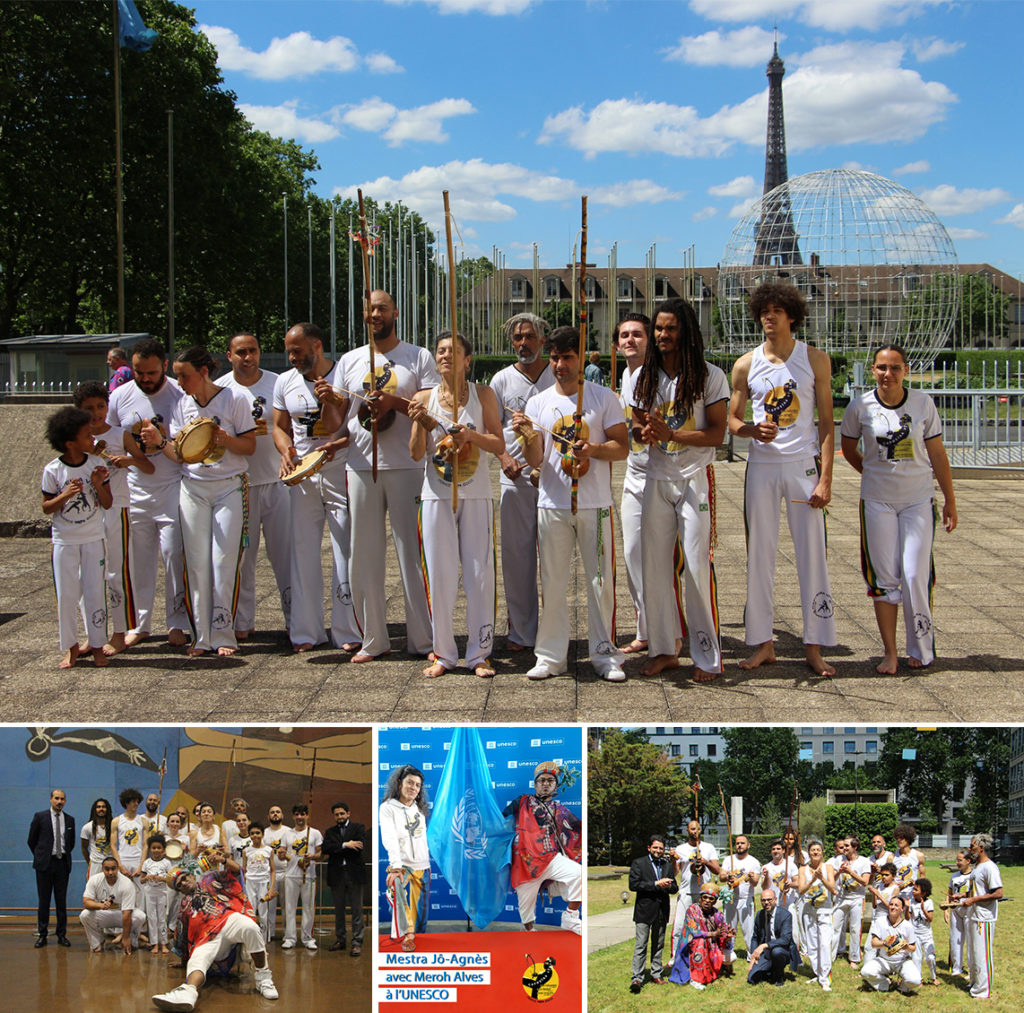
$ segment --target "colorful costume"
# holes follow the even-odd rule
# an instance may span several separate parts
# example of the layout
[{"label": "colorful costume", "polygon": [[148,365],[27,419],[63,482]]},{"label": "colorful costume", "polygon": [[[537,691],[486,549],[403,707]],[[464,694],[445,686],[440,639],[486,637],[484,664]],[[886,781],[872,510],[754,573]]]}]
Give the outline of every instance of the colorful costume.
[{"label": "colorful costume", "polygon": [[[670,982],[684,986],[692,980],[703,985],[716,980],[723,964],[724,949],[719,940],[710,937],[714,930],[727,928],[723,914],[716,909],[706,914],[698,902],[686,909],[683,934],[674,958]],[[726,948],[731,948],[731,942],[726,942]]]}]

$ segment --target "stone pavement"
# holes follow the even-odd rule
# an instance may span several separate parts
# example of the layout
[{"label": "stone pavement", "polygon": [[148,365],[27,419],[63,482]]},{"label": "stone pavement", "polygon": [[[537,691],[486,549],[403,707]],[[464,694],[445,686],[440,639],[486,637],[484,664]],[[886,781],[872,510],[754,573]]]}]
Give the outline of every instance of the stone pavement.
[{"label": "stone pavement", "polygon": [[[585,595],[578,564],[570,582],[572,637],[569,674],[534,684],[524,677],[533,655],[506,653],[499,638],[495,679],[482,680],[461,671],[433,681],[422,678],[423,660],[403,653],[402,598],[393,553],[384,571],[394,651],[388,659],[354,667],[340,651],[324,649],[297,657],[288,649],[267,564],[258,571],[258,625],[273,632],[259,633],[236,658],[189,660],[157,637],[99,670],[85,660],[70,672],[60,672],[48,539],[0,537],[0,721],[61,723],[146,721],[231,722],[280,721],[477,722],[750,723],[999,722],[1024,717],[1024,686],[1006,678],[1024,672],[1024,617],[1021,606],[1024,565],[1024,484],[1019,479],[955,478],[961,524],[955,534],[937,533],[935,619],[938,661],[931,669],[882,678],[874,670],[880,643],[859,570],[856,473],[839,459],[829,519],[830,562],[840,646],[826,653],[839,669],[835,679],[817,678],[803,665],[800,616],[791,541],[785,529],[780,540],[776,588],[777,664],[746,674],[735,665],[745,654],[742,619],[745,593],[745,553],[742,509],[743,463],[718,463],[718,544],[716,564],[726,672],[712,684],[697,685],[685,668],[653,678],[638,677],[642,658],[629,661],[626,684],[609,684],[597,678],[586,660],[586,618]],[[634,620],[618,546],[618,640],[631,640]],[[5,503],[6,516],[38,517],[38,475],[18,504]],[[503,602],[499,601],[498,629],[504,629]]]}]

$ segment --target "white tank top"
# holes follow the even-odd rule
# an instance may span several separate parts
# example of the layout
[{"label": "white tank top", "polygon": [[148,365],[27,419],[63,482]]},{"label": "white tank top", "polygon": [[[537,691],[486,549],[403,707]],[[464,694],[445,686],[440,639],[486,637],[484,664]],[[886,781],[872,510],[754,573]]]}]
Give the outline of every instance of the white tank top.
[{"label": "white tank top", "polygon": [[[451,499],[452,473],[451,463],[435,455],[436,444],[445,436],[445,427],[440,425],[428,434],[424,481],[421,494],[422,500]],[[489,455],[474,444],[470,444],[467,459],[459,461],[459,499],[491,499],[492,493],[488,464]],[[468,390],[468,402],[460,410],[458,419],[460,424],[484,433],[483,410],[475,384],[470,383]],[[451,414],[441,407],[438,395],[439,388],[435,387],[430,393],[427,408],[437,418],[448,418]]]},{"label": "white tank top", "polygon": [[748,395],[752,403],[754,423],[759,423],[769,419],[776,422],[780,428],[776,438],[767,444],[751,439],[748,458],[752,462],[772,461],[782,457],[794,459],[814,457],[821,452],[814,418],[815,406],[815,378],[809,362],[806,343],[796,341],[792,352],[785,363],[772,363],[765,354],[763,345],[754,350],[748,377]]}]

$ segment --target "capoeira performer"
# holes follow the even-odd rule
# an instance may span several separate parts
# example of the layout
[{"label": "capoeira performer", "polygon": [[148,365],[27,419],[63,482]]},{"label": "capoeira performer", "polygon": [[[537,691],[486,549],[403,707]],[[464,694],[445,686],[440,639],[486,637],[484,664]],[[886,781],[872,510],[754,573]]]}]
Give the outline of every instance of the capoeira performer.
[{"label": "capoeira performer", "polygon": [[[894,898],[900,899],[899,886],[895,879],[896,873],[896,867],[890,860],[879,867],[879,877],[876,886],[873,881],[867,888],[873,899],[872,904],[872,923],[880,916],[884,918],[890,900]],[[869,935],[865,951],[865,959],[872,957],[874,953],[874,946]]]},{"label": "capoeira performer", "polygon": [[254,821],[250,826],[251,845],[242,852],[242,866],[247,894],[254,909],[257,913],[264,939],[269,942],[271,935],[271,925],[268,916],[268,907],[271,900],[277,897],[276,870],[273,863],[273,850],[264,843],[264,825]]},{"label": "capoeira performer", "polygon": [[322,544],[324,522],[328,525],[332,549],[331,616],[331,644],[348,652],[358,649],[361,638],[353,607],[349,573],[350,531],[346,468],[348,439],[342,431],[345,401],[338,402],[336,390],[343,368],[323,355],[323,334],[317,325],[306,322],[293,325],[285,335],[285,349],[293,368],[278,376],[273,392],[274,442],[280,454],[279,475],[285,479],[301,458],[319,449],[328,453],[325,465],[314,475],[290,487],[291,525],[291,607],[289,619],[289,638],[296,653],[303,653],[328,640],[324,624]]},{"label": "capoeira performer", "polygon": [[379,826],[382,845],[387,856],[386,883],[387,900],[392,910],[390,939],[400,939],[403,952],[415,951],[415,933],[425,932],[429,915],[430,860],[427,838],[427,820],[429,808],[422,772],[410,765],[403,765],[392,771],[385,788],[384,799],[379,808]]},{"label": "capoeira performer", "polygon": [[[171,438],[198,418],[212,418],[217,425],[213,438],[213,448],[202,461],[183,464],[179,508],[185,563],[186,602],[192,634],[189,657],[200,657],[214,651],[221,656],[231,656],[238,650],[233,627],[240,575],[240,564],[245,535],[248,459],[256,446],[255,425],[245,399],[234,391],[215,384],[211,378],[217,363],[203,346],[193,346],[177,354],[172,368],[185,395],[175,406],[171,419]],[[169,459],[180,460],[175,444],[148,422],[141,432],[147,447],[158,447]]]},{"label": "capoeira performer", "polygon": [[982,999],[991,997],[994,966],[994,933],[998,912],[998,901],[1004,896],[1000,871],[988,855],[993,843],[992,835],[983,833],[975,835],[970,844],[972,864],[970,895],[960,901],[962,907],[967,908],[966,923],[970,994],[974,998]]},{"label": "capoeira performer", "polygon": [[868,883],[871,877],[871,865],[869,859],[859,854],[859,837],[851,836],[845,840],[845,852],[840,858],[836,871],[836,879],[839,889],[839,895],[833,907],[833,931],[832,958],[834,963],[842,946],[844,935],[849,934],[848,959],[851,966],[858,967],[861,957],[860,944],[864,902]]},{"label": "capoeira performer", "polygon": [[[755,889],[761,878],[761,863],[749,853],[749,842],[746,835],[740,834],[734,839],[735,851],[720,862],[720,880],[724,885],[722,890],[723,904],[723,913],[727,922],[735,930],[741,927],[749,958],[753,950],[753,935],[755,916]],[[733,951],[728,951],[730,959],[734,955]]]},{"label": "capoeira performer", "polygon": [[537,534],[538,489],[530,478],[531,469],[524,457],[521,440],[511,423],[515,411],[523,409],[528,399],[554,385],[554,376],[542,349],[549,324],[533,313],[519,313],[505,322],[505,331],[518,361],[496,373],[489,384],[497,397],[506,450],[498,457],[501,468],[500,489],[501,568],[508,616],[507,648],[514,652],[532,648],[535,644],[538,621]]},{"label": "capoeira performer", "polygon": [[[375,378],[369,376],[369,345],[345,353],[339,364],[340,387],[357,394],[366,390],[369,401],[356,399],[348,414],[349,453],[347,465],[352,523],[352,591],[356,617],[362,631],[362,646],[351,660],[361,664],[391,651],[387,627],[385,585],[382,572],[386,551],[385,515],[389,519],[403,585],[408,653],[426,656],[431,652],[432,633],[419,555],[417,499],[423,482],[422,467],[408,456],[412,424],[408,416],[409,399],[420,389],[435,386],[441,381],[428,350],[399,340],[395,327],[399,313],[391,296],[383,291],[371,292],[369,318],[375,350]],[[377,477],[373,477],[373,437],[368,417],[364,428],[359,407],[377,417]]]},{"label": "capoeira performer", "polygon": [[[821,647],[836,644],[834,608],[826,560],[825,506],[830,502],[835,445],[830,360],[826,353],[795,339],[792,333],[806,318],[806,301],[794,285],[766,281],[750,297],[750,314],[761,323],[766,338],[762,345],[738,359],[733,369],[729,429],[733,435],[750,438],[744,502],[748,557],[745,618],[746,642],[756,650],[739,665],[746,670],[774,662],[773,625],[774,582],[781,500],[785,500],[787,518],[794,547],[802,604],[805,658],[809,667],[820,676],[835,675],[835,669],[822,658]],[[753,404],[753,422],[744,421],[748,399]]]},{"label": "capoeira performer", "polygon": [[89,821],[83,826],[80,834],[82,855],[88,866],[87,878],[102,871],[102,861],[111,854],[111,836],[112,812],[110,802],[104,798],[97,798],[91,808]]},{"label": "capoeira performer", "polygon": [[648,344],[644,365],[634,387],[634,419],[641,424],[641,440],[650,446],[642,512],[644,601],[649,635],[649,659],[641,674],[652,675],[678,666],[679,609],[675,594],[670,593],[675,581],[674,552],[677,538],[683,549],[686,626],[696,682],[710,682],[723,670],[712,550],[715,502],[713,461],[725,434],[729,389],[724,371],[704,360],[703,340],[695,314],[685,299],[670,299],[659,305],[654,324],[654,340]]},{"label": "capoeira performer", "polygon": [[834,872],[831,866],[824,860],[822,842],[816,838],[810,838],[807,843],[808,851],[808,862],[799,869],[797,891],[803,902],[800,913],[802,924],[801,936],[810,962],[812,977],[826,993],[831,991],[830,979],[832,963],[832,916],[833,902],[836,892]]},{"label": "capoeira performer", "polygon": [[272,851],[272,862],[275,879],[278,884],[278,893],[268,895],[266,921],[269,933],[267,937],[268,941],[274,939],[275,931],[278,897],[280,889],[280,878],[288,864],[288,850],[293,830],[283,823],[283,808],[277,804],[269,806],[267,821],[264,834],[264,842]]},{"label": "capoeira performer", "polygon": [[169,992],[151,997],[157,1009],[169,1011],[191,1011],[197,1003],[199,992],[212,965],[226,961],[230,964],[233,948],[240,944],[251,956],[254,967],[255,992],[267,999],[277,999],[278,995],[267,960],[266,945],[251,905],[239,879],[239,865],[220,851],[210,856],[218,865],[197,881],[196,876],[179,866],[168,878],[168,884],[183,897],[180,908],[178,942],[181,948],[181,962],[186,968],[186,981]]},{"label": "capoeira performer", "polygon": [[698,820],[692,818],[687,825],[687,840],[668,851],[679,869],[680,883],[671,940],[671,951],[675,955],[683,933],[687,909],[694,904],[699,904],[702,886],[711,881],[714,876],[721,874],[717,849],[701,837],[701,828]]},{"label": "capoeira performer", "polygon": [[89,877],[83,894],[82,909],[79,917],[92,952],[102,952],[104,933],[108,928],[119,931],[119,943],[124,953],[130,953],[138,947],[139,936],[147,918],[137,899],[135,884],[119,871],[117,859],[111,855],[103,860],[101,871]]},{"label": "capoeira performer", "polygon": [[[492,648],[495,617],[495,584],[493,505],[487,453],[498,455],[504,448],[496,395],[487,385],[468,383],[472,347],[461,333],[453,343],[450,332],[440,333],[435,348],[435,359],[443,380],[438,387],[415,394],[407,409],[413,423],[409,449],[414,462],[426,458],[420,505],[420,525],[425,578],[433,632],[433,663],[422,671],[429,678],[440,676],[458,666],[459,654],[454,635],[453,622],[458,589],[458,567],[461,562],[467,614],[466,667],[485,678],[495,675],[489,657]],[[457,514],[452,512],[453,455],[458,454]],[[453,380],[459,375],[459,408],[453,409]],[[439,427],[438,420],[458,415],[457,427]]]},{"label": "capoeira performer", "polygon": [[150,836],[147,843],[148,856],[143,863],[139,879],[147,923],[147,936],[151,945],[151,952],[168,953],[168,892],[166,878],[172,868],[172,862],[165,854],[166,839],[162,833],[157,832]]},{"label": "capoeira performer", "polygon": [[137,622],[130,567],[130,493],[128,481],[128,468],[133,467],[145,474],[154,474],[154,466],[128,431],[118,426],[112,426],[106,420],[109,407],[109,390],[101,381],[86,381],[77,387],[73,396],[74,405],[90,414],[96,450],[107,462],[112,500],[111,507],[103,511],[106,547],[106,599],[112,634],[102,650],[108,657],[124,651],[126,634]]},{"label": "capoeira performer", "polygon": [[146,338],[137,342],[132,351],[134,380],[118,387],[111,394],[106,421],[112,426],[127,429],[155,466],[152,475],[134,469],[129,470],[131,545],[130,564],[138,624],[125,635],[125,646],[130,647],[151,636],[158,558],[162,558],[165,572],[165,605],[169,644],[183,647],[188,640],[183,629],[187,623],[183,574],[183,551],[179,520],[179,489],[182,477],[181,464],[163,455],[156,447],[144,447],[141,435],[142,427],[149,421],[166,438],[174,408],[183,394],[177,383],[165,374],[167,363],[163,345],[156,339]]},{"label": "capoeira performer", "polygon": [[[914,961],[925,983],[932,985],[938,984],[936,969],[936,955],[932,924],[934,916],[934,904],[931,899],[932,887],[930,880],[926,878],[920,878],[914,883],[910,912],[911,921],[914,926],[917,946],[914,952]],[[923,966],[926,962],[931,976],[924,980]]]},{"label": "capoeira performer", "polygon": [[291,570],[291,508],[288,488],[279,480],[281,460],[274,441],[273,424],[273,393],[278,374],[259,368],[261,350],[257,337],[241,332],[230,339],[226,355],[232,371],[218,379],[219,385],[233,390],[247,400],[255,426],[256,450],[248,462],[248,544],[243,551],[238,599],[235,616],[235,640],[244,641],[255,631],[256,569],[262,532],[268,558],[271,564],[278,589],[286,629],[290,628]]},{"label": "capoeira performer", "polygon": [[898,669],[896,634],[899,605],[903,602],[908,668],[928,667],[934,659],[934,636],[931,617],[931,600],[935,577],[932,554],[935,523],[934,477],[943,492],[942,524],[951,533],[958,521],[951,470],[941,436],[941,420],[929,395],[903,386],[909,365],[902,347],[887,344],[875,352],[872,368],[877,387],[853,401],[845,410],[841,430],[843,456],[860,475],[861,565],[883,644],[884,658],[876,667],[880,674],[895,674]]},{"label": "capoeira performer", "polygon": [[952,974],[957,975],[963,974],[964,949],[967,937],[967,927],[966,918],[969,908],[962,907],[961,900],[969,895],[971,880],[971,856],[969,850],[960,850],[955,857],[956,870],[950,877],[943,913],[944,919],[949,928],[949,968]]},{"label": "capoeira performer", "polygon": [[901,897],[906,901],[910,900],[914,881],[925,875],[925,855],[912,847],[917,837],[916,830],[910,824],[899,824],[894,831],[894,836],[897,843],[897,850],[893,856],[892,861],[896,869],[896,881],[899,887]]},{"label": "capoeira performer", "polygon": [[141,891],[138,882],[145,853],[145,842],[149,835],[150,825],[148,820],[137,811],[142,800],[142,795],[137,789],[129,788],[122,791],[119,796],[119,801],[124,810],[111,824],[110,839],[112,856],[117,860],[120,873],[129,879],[135,889],[137,906],[142,909]]},{"label": "capoeira performer", "polygon": [[876,917],[869,931],[873,954],[862,966],[861,975],[876,991],[885,992],[890,990],[892,980],[898,980],[898,990],[905,994],[911,994],[914,988],[921,984],[921,974],[912,957],[916,948],[916,938],[913,924],[906,918],[902,898],[895,896],[889,900],[887,912]]},{"label": "capoeira performer", "polygon": [[284,926],[283,949],[295,948],[297,938],[297,909],[300,899],[302,904],[301,935],[299,939],[304,947],[310,950],[317,950],[317,945],[313,935],[316,891],[316,863],[321,859],[323,836],[319,830],[308,825],[308,806],[300,803],[292,806],[293,827],[289,836],[287,865],[277,878],[283,912]]},{"label": "capoeira performer", "polygon": [[526,931],[534,930],[537,898],[541,888],[547,889],[549,897],[565,896],[568,909],[561,914],[560,928],[581,934],[580,908],[583,895],[583,881],[581,861],[581,821],[555,798],[562,773],[556,762],[544,762],[535,767],[533,794],[525,794],[509,802],[502,812],[504,816],[514,818],[515,832],[512,847],[511,883],[517,895],[520,918]]},{"label": "capoeira performer", "polygon": [[[623,655],[614,642],[614,541],[610,471],[602,462],[622,460],[628,455],[626,420],[617,396],[609,389],[583,380],[583,428],[570,445],[562,434],[573,431],[579,385],[578,331],[571,327],[558,327],[551,335],[547,344],[556,385],[532,397],[523,410],[515,412],[513,425],[525,438],[524,455],[532,468],[540,468],[538,524],[544,608],[540,618],[535,649],[536,663],[526,674],[534,680],[566,672],[570,632],[567,590],[574,545],[579,551],[587,583],[589,651],[592,667],[608,681],[624,682]],[[571,513],[572,470],[578,469],[578,513]],[[537,433],[533,420],[545,429]]]}]

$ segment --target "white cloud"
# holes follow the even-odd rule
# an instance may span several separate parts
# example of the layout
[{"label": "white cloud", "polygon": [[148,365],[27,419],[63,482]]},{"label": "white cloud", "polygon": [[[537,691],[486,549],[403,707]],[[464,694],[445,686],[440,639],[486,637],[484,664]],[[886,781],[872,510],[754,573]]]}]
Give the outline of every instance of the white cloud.
[{"label": "white cloud", "polygon": [[1011,195],[1001,188],[982,189],[974,188],[967,188],[959,190],[951,184],[941,184],[936,187],[919,191],[919,195],[938,216],[948,216],[972,213],[1011,199]]},{"label": "white cloud", "polygon": [[391,123],[398,111],[397,107],[377,97],[365,100],[356,106],[349,107],[341,117],[341,122],[360,130],[372,132],[381,132]]},{"label": "white cloud", "polygon": [[717,208],[713,206],[705,206],[696,212],[691,216],[691,220],[695,222],[704,221],[714,217],[717,213]]},{"label": "white cloud", "polygon": [[308,118],[298,115],[298,100],[290,100],[278,106],[264,106],[239,104],[238,108],[256,129],[268,132],[274,136],[306,143],[314,143],[332,140],[339,136],[340,132],[336,125],[314,118]]},{"label": "white cloud", "polygon": [[736,67],[756,66],[765,62],[771,54],[774,36],[771,32],[756,26],[746,26],[735,30],[722,32],[714,30],[696,36],[682,36],[675,47],[664,51],[666,59],[697,65],[722,65]]},{"label": "white cloud", "polygon": [[857,171],[862,170],[865,168],[862,163],[856,160],[849,160],[844,162],[840,167],[844,169]]},{"label": "white cloud", "polygon": [[989,238],[989,234],[972,228],[948,227],[947,232],[951,239],[956,240],[968,240]]},{"label": "white cloud", "polygon": [[[958,99],[944,83],[925,81],[917,71],[900,66],[905,50],[901,43],[850,43],[823,46],[792,60],[797,69],[787,77],[785,92],[788,149],[795,151],[826,145],[881,143],[914,140],[945,116],[947,106]],[[762,148],[767,114],[767,88],[735,106],[726,106],[703,118],[695,107],[627,99],[606,99],[588,111],[577,105],[546,118],[539,139],[541,143],[564,143],[583,152],[589,159],[605,151],[656,152],[682,157],[717,157],[727,153],[737,142]]]},{"label": "white cloud", "polygon": [[923,159],[921,160],[913,161],[892,170],[892,175],[902,175],[924,173],[930,172],[931,168],[929,161]]},{"label": "white cloud", "polygon": [[1020,229],[1024,230],[1024,203],[1017,203],[1006,216],[996,220],[996,224],[1008,224]]},{"label": "white cloud", "polygon": [[[429,221],[436,223],[443,221],[442,191],[447,189],[452,193],[452,214],[463,221],[507,221],[517,217],[517,211],[507,198],[518,198],[541,202],[576,201],[581,193],[588,192],[592,202],[616,207],[680,199],[684,195],[669,190],[649,180],[636,180],[587,188],[570,179],[542,173],[511,163],[489,163],[477,158],[464,161],[457,160],[436,166],[424,166],[408,173],[399,179],[385,176],[360,184],[364,192],[379,201],[401,201],[415,207]],[[335,193],[344,198],[355,197],[357,186],[336,189]]]},{"label": "white cloud", "polygon": [[437,7],[440,14],[459,14],[478,13],[495,16],[514,15],[522,13],[531,7],[536,0],[387,0],[391,3],[404,5],[414,3],[422,3]]},{"label": "white cloud", "polygon": [[742,218],[751,208],[755,201],[749,197],[735,204],[728,212],[728,217],[734,219]]},{"label": "white cloud", "polygon": [[923,39],[910,39],[909,43],[911,50],[918,61],[925,62],[953,54],[962,49],[966,43],[960,42],[950,42],[936,38],[927,38]]},{"label": "white cloud", "polygon": [[[245,47],[236,33],[228,28],[200,24],[199,29],[209,38],[218,51],[218,65],[225,70],[238,71],[261,80],[280,80],[290,78],[304,78],[323,72],[347,73],[359,69],[364,63],[355,44],[345,36],[335,36],[326,40],[318,40],[306,31],[295,32],[284,38],[275,37],[262,53]],[[398,64],[384,53],[376,53],[366,58],[366,64],[371,71],[381,73],[401,70]]]},{"label": "white cloud", "polygon": [[768,13],[779,21],[796,20],[814,27],[843,31],[855,28],[874,30],[885,24],[899,24],[947,0],[773,0],[769,7],[763,0],[690,0],[690,7],[694,12],[717,22],[762,20]]},{"label": "white cloud", "polygon": [[708,188],[708,193],[715,196],[722,196],[739,197],[753,196],[759,192],[758,185],[752,176],[746,175],[735,178],[727,183],[714,185]]},{"label": "white cloud", "polygon": [[443,129],[443,121],[447,118],[474,113],[475,109],[468,100],[447,98],[427,105],[402,110],[376,96],[351,107],[347,107],[340,117],[342,123],[360,130],[378,133],[393,147],[397,147],[408,141],[443,143],[450,137]]}]

